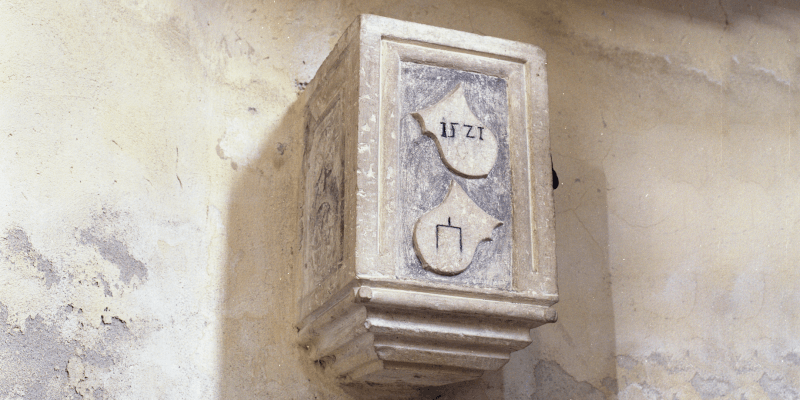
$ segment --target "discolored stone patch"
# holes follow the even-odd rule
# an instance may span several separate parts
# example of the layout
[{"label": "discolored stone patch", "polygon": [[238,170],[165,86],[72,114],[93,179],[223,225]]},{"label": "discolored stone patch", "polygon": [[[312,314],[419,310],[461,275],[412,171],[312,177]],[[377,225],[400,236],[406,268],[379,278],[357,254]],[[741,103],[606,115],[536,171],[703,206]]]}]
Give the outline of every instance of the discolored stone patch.
[{"label": "discolored stone patch", "polygon": [[[57,398],[76,399],[91,398],[85,390],[93,385],[89,383],[86,371],[89,366],[107,369],[119,362],[119,356],[116,348],[125,347],[125,343],[133,338],[126,323],[114,317],[100,329],[101,342],[93,348],[88,349],[79,341],[62,336],[62,325],[55,321],[46,320],[41,316],[29,317],[24,321],[24,329],[7,324],[8,308],[0,302],[0,371],[12,367],[15,374],[0,374],[0,398],[46,399]],[[68,304],[59,315],[64,318],[74,318],[83,319],[83,311]],[[102,387],[92,388],[95,400],[105,398],[105,391]],[[89,324],[79,323],[85,329]]]},{"label": "discolored stone patch", "polygon": [[133,257],[126,245],[115,237],[111,237],[107,239],[100,238],[96,236],[88,230],[81,231],[81,243],[95,246],[100,255],[106,260],[118,267],[120,271],[120,275],[119,279],[129,285],[133,276],[137,276],[143,282],[147,279],[148,271],[145,264]]},{"label": "discolored stone patch", "polygon": [[788,384],[780,377],[771,377],[766,373],[764,373],[758,382],[764,391],[764,392],[768,394],[771,400],[796,400],[800,399],[800,393],[789,384]]},{"label": "discolored stone patch", "polygon": [[57,284],[60,281],[61,277],[53,265],[51,261],[47,259],[35,249],[33,247],[26,232],[19,228],[14,228],[8,231],[7,235],[4,239],[7,243],[9,249],[14,253],[21,256],[28,261],[44,274],[44,279],[46,287],[50,289],[53,284]]},{"label": "discolored stone patch", "polygon": [[727,395],[734,389],[733,385],[724,379],[716,377],[703,378],[699,373],[696,373],[690,382],[692,386],[703,399],[711,399]]}]

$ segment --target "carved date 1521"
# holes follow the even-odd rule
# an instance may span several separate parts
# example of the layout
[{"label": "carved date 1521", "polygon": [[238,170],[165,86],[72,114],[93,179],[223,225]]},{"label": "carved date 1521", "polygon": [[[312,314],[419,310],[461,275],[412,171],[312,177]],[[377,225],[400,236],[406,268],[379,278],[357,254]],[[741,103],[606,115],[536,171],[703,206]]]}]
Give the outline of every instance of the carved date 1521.
[{"label": "carved date 1521", "polygon": [[475,116],[467,103],[463,86],[460,82],[453,90],[436,103],[422,110],[410,114],[418,122],[423,134],[433,139],[437,146],[441,158],[444,163],[452,172],[463,177],[475,179],[487,177],[497,159],[499,146],[498,136],[487,126],[487,122]]},{"label": "carved date 1521", "polygon": [[[457,129],[462,132],[466,129],[465,136],[467,138],[478,138],[479,140],[483,140],[483,133],[484,127],[464,124],[454,123],[453,122],[449,123],[450,128],[448,133],[448,122],[439,122],[442,126],[442,131],[441,136],[446,138],[451,137],[455,137],[457,133]],[[473,128],[477,128],[478,134],[476,137],[474,131],[473,133]],[[464,128],[458,128],[459,125]]]}]

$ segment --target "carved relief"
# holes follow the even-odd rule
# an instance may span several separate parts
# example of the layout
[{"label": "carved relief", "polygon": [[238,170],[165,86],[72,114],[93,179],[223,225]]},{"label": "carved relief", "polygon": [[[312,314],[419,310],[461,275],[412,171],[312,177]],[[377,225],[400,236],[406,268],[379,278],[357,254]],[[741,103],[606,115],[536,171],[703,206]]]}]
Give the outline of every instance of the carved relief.
[{"label": "carved relief", "polygon": [[458,183],[451,181],[449,192],[441,204],[421,217],[415,225],[413,236],[414,247],[420,260],[425,268],[441,275],[455,275],[464,271],[470,264],[478,244],[483,241],[491,240],[491,232],[498,226],[502,225],[501,221],[488,214],[471,200]]},{"label": "carved relief", "polygon": [[[431,281],[508,289],[511,284],[511,233],[514,222],[512,214],[509,159],[507,82],[501,78],[477,73],[404,61],[401,65],[400,81],[403,117],[400,121],[399,156],[401,200],[402,248],[399,252],[402,263],[397,267],[398,275]],[[466,194],[482,211],[504,223],[492,231],[492,241],[478,245],[462,272],[453,273],[438,272],[422,259],[413,239],[415,227],[423,215],[441,204],[449,192],[451,181],[455,181]],[[456,229],[444,229],[448,222],[447,218],[436,223],[442,225],[438,232],[445,235],[457,233]]]},{"label": "carved relief", "polygon": [[337,103],[323,118],[321,122],[310,132],[307,159],[306,189],[309,194],[308,199],[307,241],[308,245],[306,260],[323,273],[317,276],[320,280],[336,270],[342,262],[343,210],[343,160],[342,153],[343,143],[340,130],[340,110]]},{"label": "carved relief", "polygon": [[432,138],[437,145],[442,161],[455,173],[468,178],[479,178],[487,176],[496,162],[498,151],[498,138],[472,112],[467,104],[461,83],[454,90],[437,103],[421,111],[416,112],[411,114],[418,122],[424,133]]}]

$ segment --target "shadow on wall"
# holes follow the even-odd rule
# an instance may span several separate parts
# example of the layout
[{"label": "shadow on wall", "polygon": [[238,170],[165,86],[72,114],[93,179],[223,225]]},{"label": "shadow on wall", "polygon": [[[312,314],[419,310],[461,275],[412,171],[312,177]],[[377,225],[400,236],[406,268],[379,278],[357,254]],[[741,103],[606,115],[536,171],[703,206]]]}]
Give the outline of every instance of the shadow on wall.
[{"label": "shadow on wall", "polygon": [[309,384],[298,370],[295,323],[297,293],[295,281],[299,225],[298,191],[302,153],[302,108],[305,104],[301,95],[288,109],[287,113],[273,131],[262,133],[267,137],[256,161],[246,166],[230,165],[239,172],[238,180],[231,191],[228,218],[226,223],[228,256],[224,270],[222,304],[220,371],[220,395],[223,399],[246,398],[306,398]]},{"label": "shadow on wall", "polygon": [[[380,388],[356,387],[343,389],[326,377],[321,367],[310,361],[297,344],[298,301],[301,295],[299,257],[302,171],[305,96],[301,94],[272,132],[263,132],[267,139],[260,150],[258,160],[247,166],[230,164],[240,175],[231,192],[226,227],[227,258],[224,270],[222,304],[220,371],[220,398],[319,399],[384,398],[386,394]],[[427,390],[403,392],[400,397],[418,399],[466,399],[486,397],[443,397],[448,389],[431,388]],[[482,379],[464,386],[474,392],[487,385]],[[502,386],[502,376],[495,372],[489,387]]]},{"label": "shadow on wall", "polygon": [[[618,390],[615,353],[615,326],[608,249],[608,235],[606,179],[602,170],[582,161],[553,154],[554,161],[561,183],[554,196],[556,212],[556,246],[558,270],[559,303],[555,306],[559,315],[558,322],[532,330],[533,343],[527,348],[514,354],[504,370],[506,399],[599,399],[614,398]],[[555,127],[558,123],[557,112],[552,113]],[[553,135],[553,140],[558,140],[557,135]]]},{"label": "shadow on wall", "polygon": [[221,350],[219,355],[220,399],[351,399],[349,395],[326,377],[321,367],[311,361],[297,343],[301,271],[299,262],[302,168],[304,145],[304,110],[307,102],[305,94],[301,92],[274,130],[262,132],[266,139],[259,151],[257,161],[245,166],[230,164],[240,174],[230,193],[226,232],[227,255],[222,282]]},{"label": "shadow on wall", "polygon": [[[231,192],[226,227],[227,258],[224,270],[222,304],[220,371],[220,399],[264,398],[269,399],[321,399],[384,398],[384,391],[367,387],[341,388],[327,377],[319,364],[313,363],[298,345],[296,325],[298,321],[302,273],[299,256],[302,177],[306,96],[302,94],[292,104],[276,129],[264,133],[267,139],[259,151],[258,160],[247,166],[231,165],[240,175]],[[418,399],[418,392],[404,392],[402,397]],[[426,398],[443,398],[437,392]]]}]

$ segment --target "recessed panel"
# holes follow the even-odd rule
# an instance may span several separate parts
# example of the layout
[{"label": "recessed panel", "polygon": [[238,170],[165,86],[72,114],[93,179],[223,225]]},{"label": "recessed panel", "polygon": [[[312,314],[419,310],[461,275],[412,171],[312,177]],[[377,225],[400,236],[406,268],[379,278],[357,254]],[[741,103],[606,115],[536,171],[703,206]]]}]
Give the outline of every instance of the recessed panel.
[{"label": "recessed panel", "polygon": [[341,268],[343,260],[344,208],[344,177],[343,138],[341,126],[342,113],[339,101],[335,101],[319,121],[313,121],[307,129],[305,140],[306,144],[304,161],[306,196],[304,208],[305,226],[303,241],[305,254],[304,269],[314,268],[315,273],[307,275],[305,290],[312,290],[318,287]]},{"label": "recessed panel", "polygon": [[[399,83],[398,188],[398,237],[399,258],[397,273],[398,277],[491,288],[509,289],[511,284],[512,210],[511,175],[509,159],[507,82],[501,78],[470,72],[411,62],[401,62]],[[465,196],[451,195],[451,201],[446,201],[453,189]]]}]

